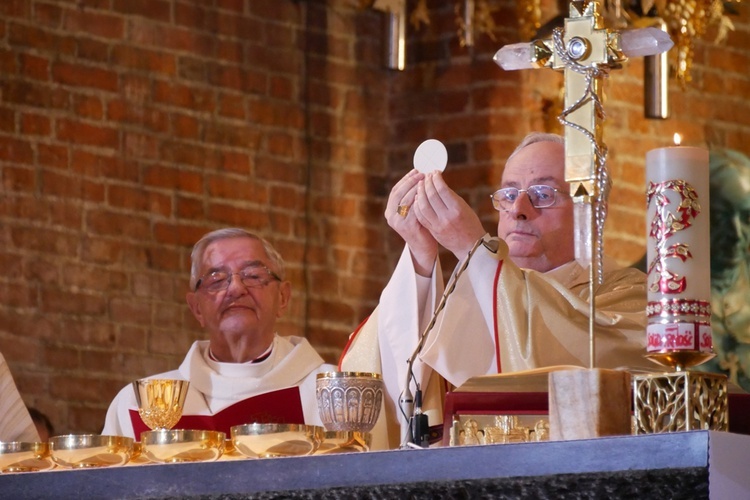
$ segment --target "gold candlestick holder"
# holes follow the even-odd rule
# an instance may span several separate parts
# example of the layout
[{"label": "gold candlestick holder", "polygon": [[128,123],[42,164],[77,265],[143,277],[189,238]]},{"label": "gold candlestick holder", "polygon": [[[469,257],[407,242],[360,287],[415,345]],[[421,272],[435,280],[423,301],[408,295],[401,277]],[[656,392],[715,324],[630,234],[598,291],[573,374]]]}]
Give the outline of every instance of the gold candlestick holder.
[{"label": "gold candlestick holder", "polygon": [[728,387],[726,375],[687,370],[684,368],[695,366],[713,357],[713,354],[699,351],[651,353],[646,357],[665,366],[674,367],[676,371],[669,373],[633,375],[634,423],[634,434],[644,434],[698,430],[707,430],[728,431],[729,425],[728,402]]}]

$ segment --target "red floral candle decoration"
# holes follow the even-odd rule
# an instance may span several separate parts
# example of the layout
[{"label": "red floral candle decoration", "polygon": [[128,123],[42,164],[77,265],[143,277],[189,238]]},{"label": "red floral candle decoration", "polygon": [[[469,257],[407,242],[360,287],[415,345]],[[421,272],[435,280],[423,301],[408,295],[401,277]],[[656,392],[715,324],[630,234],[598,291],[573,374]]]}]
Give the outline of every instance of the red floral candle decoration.
[{"label": "red floral candle decoration", "polygon": [[709,185],[708,150],[694,147],[666,147],[648,151],[646,161],[647,191],[647,225],[648,235],[647,254],[648,262],[647,353],[672,353],[686,351],[713,353],[710,317],[710,270]]}]

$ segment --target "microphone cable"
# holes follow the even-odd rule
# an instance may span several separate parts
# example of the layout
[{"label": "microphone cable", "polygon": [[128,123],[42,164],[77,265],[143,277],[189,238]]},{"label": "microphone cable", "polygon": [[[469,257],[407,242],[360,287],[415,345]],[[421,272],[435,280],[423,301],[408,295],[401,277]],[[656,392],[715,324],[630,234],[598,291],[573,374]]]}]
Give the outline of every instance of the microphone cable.
[{"label": "microphone cable", "polygon": [[[408,426],[409,431],[406,435],[405,440],[402,444],[402,448],[415,446],[426,447],[428,432],[428,417],[422,411],[422,394],[421,387],[413,372],[414,363],[424,346],[428,335],[433,328],[439,315],[446,305],[448,298],[454,291],[459,278],[467,268],[471,258],[479,246],[484,245],[491,253],[497,253],[499,246],[498,241],[491,239],[487,241],[484,236],[475,242],[461,266],[450,279],[449,285],[444,292],[430,322],[421,335],[416,349],[407,361],[407,373],[406,382],[399,398],[399,404],[400,410]],[[414,380],[416,390],[414,397],[409,386]],[[421,433],[415,436],[415,431]]]}]

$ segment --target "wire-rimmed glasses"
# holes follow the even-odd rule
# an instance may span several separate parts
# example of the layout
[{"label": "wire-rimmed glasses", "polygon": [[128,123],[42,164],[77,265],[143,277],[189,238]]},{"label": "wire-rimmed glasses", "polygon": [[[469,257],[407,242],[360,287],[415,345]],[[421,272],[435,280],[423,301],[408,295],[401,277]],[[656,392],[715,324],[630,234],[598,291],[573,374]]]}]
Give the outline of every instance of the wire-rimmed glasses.
[{"label": "wire-rimmed glasses", "polygon": [[554,205],[556,201],[557,193],[561,193],[558,189],[547,185],[532,185],[525,189],[520,189],[513,187],[507,187],[498,190],[491,195],[493,206],[497,211],[510,211],[522,192],[527,194],[533,207],[536,208],[546,208]]},{"label": "wire-rimmed glasses", "polygon": [[282,279],[273,271],[263,264],[253,264],[246,267],[237,272],[231,272],[225,269],[214,270],[200,277],[196,282],[195,291],[200,289],[212,293],[219,292],[228,288],[234,276],[237,275],[244,286],[251,288],[260,288],[265,286],[272,281],[282,281]]}]

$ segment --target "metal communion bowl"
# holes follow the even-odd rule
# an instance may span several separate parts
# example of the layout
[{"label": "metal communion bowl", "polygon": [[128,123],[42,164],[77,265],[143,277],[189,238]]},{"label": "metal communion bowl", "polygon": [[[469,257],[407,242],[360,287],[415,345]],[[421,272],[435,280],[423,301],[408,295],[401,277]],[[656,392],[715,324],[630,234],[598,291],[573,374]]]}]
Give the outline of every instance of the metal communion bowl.
[{"label": "metal communion bowl", "polygon": [[372,430],[379,416],[383,399],[384,382],[381,375],[376,373],[362,372],[325,372],[317,375],[316,382],[316,394],[320,418],[327,431],[346,431],[368,433]]},{"label": "metal communion bowl", "polygon": [[78,435],[70,434],[51,437],[49,443],[52,460],[59,466],[69,468],[86,468],[123,465],[129,461],[133,452],[134,440],[128,437],[90,434]]},{"label": "metal communion bowl", "polygon": [[322,443],[315,454],[335,454],[340,453],[363,452],[369,451],[371,444],[372,437],[370,433],[366,433],[346,431],[326,431]]},{"label": "metal communion bowl", "polygon": [[323,438],[324,429],[318,426],[294,424],[253,423],[231,427],[231,435],[236,450],[245,457],[254,458],[263,458],[308,455],[313,454],[318,448]]},{"label": "metal communion bowl", "polygon": [[226,436],[224,432],[204,430],[162,430],[148,431],[141,433],[141,443],[142,453],[149,461],[164,463],[191,462],[205,462],[214,461],[221,457],[224,452]]},{"label": "metal communion bowl", "polygon": [[55,466],[50,457],[48,442],[0,442],[0,472],[34,472],[47,470]]}]

